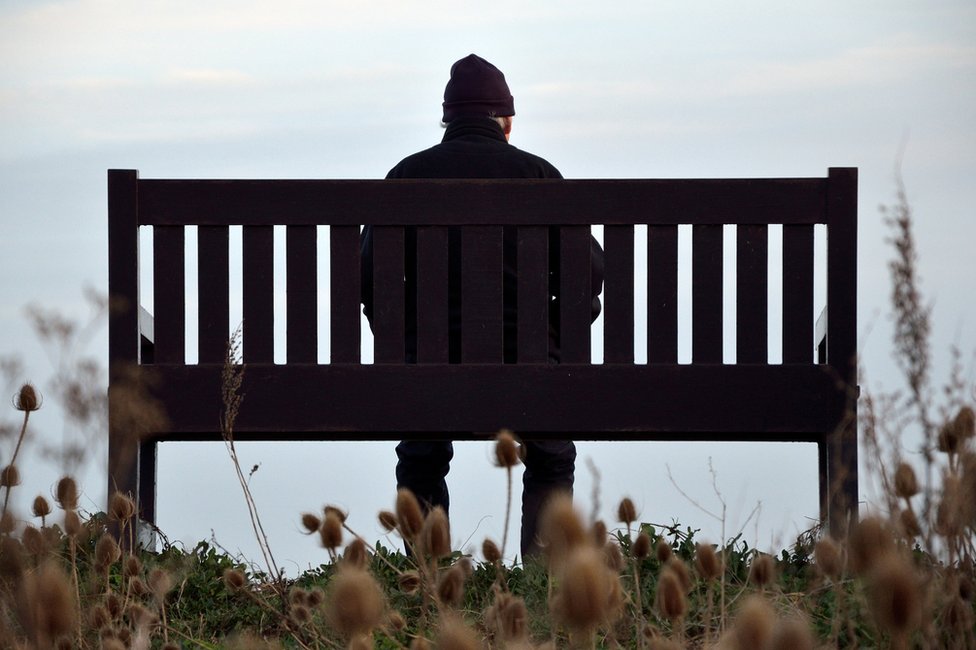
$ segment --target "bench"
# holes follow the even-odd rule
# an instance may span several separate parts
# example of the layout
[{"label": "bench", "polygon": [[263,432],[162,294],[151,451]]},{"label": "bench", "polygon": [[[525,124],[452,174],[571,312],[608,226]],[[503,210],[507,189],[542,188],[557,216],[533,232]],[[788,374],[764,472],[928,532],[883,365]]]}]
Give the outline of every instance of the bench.
[{"label": "bench", "polygon": [[[115,420],[109,430],[109,496],[117,490],[136,495],[142,519],[155,519],[156,444],[161,441],[220,440],[221,374],[230,323],[229,226],[241,226],[244,396],[234,433],[238,440],[394,440],[413,435],[476,440],[506,427],[523,436],[605,440],[805,441],[819,445],[821,518],[840,532],[857,505],[856,366],[856,168],[831,168],[823,178],[664,180],[210,180],[140,179],[135,170],[109,170],[110,403],[135,373],[154,377],[147,385],[168,413],[168,429],[137,439]],[[518,362],[502,363],[502,234],[504,225],[518,228]],[[449,226],[461,230],[462,347],[460,363],[447,363],[447,242]],[[592,224],[602,225],[605,256],[603,363],[591,363],[589,241]],[[375,224],[374,299],[374,363],[361,363],[360,224]],[[404,363],[404,227],[417,227],[417,364]],[[559,228],[561,364],[547,360],[549,225]],[[196,226],[199,304],[198,361],[186,363],[186,226]],[[769,363],[769,249],[782,237],[782,362]],[[723,362],[723,320],[724,232],[734,224],[735,287],[735,363]],[[679,232],[691,241],[691,359],[679,360]],[[635,360],[635,239],[646,228],[647,255],[646,318],[647,363]],[[139,228],[152,228],[153,315],[139,307]],[[274,306],[274,225],[285,226],[287,309],[276,318]],[[826,227],[826,313],[815,314],[815,225]],[[327,298],[330,317],[328,363],[319,363],[317,312]],[[287,322],[285,363],[274,363],[274,330],[283,315]],[[316,286],[320,254],[331,272],[329,286]],[[319,226],[329,226],[328,250],[319,250]]]}]

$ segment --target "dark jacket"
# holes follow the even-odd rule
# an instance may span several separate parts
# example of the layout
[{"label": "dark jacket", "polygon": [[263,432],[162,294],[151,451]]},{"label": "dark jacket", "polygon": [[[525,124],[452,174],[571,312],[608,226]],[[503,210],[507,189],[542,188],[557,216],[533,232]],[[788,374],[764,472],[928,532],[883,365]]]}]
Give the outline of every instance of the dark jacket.
[{"label": "dark jacket", "polygon": [[[558,170],[542,158],[520,150],[508,143],[501,128],[494,120],[477,117],[455,119],[449,123],[440,144],[405,158],[388,173],[388,179],[459,178],[481,179],[540,178],[563,178]],[[516,226],[504,227],[504,356],[508,364],[517,359],[516,240]],[[449,279],[449,358],[452,363],[460,362],[460,231],[456,228],[448,228]],[[416,360],[416,230],[408,227],[405,232],[406,323],[406,361],[411,362]],[[554,299],[550,304],[550,358],[559,360],[559,287],[559,229],[553,226],[550,230],[550,293]],[[366,225],[361,234],[361,260],[363,312],[372,325],[373,307],[373,259],[372,226]],[[599,295],[602,291],[604,255],[596,240],[591,240],[592,320],[596,319],[601,309]]]}]

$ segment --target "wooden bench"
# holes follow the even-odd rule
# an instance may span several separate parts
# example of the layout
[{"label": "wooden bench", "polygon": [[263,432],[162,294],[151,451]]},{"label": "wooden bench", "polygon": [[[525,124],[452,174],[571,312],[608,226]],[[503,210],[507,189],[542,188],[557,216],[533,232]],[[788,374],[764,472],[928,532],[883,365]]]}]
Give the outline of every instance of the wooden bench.
[{"label": "wooden bench", "polygon": [[[856,380],[856,168],[831,168],[826,178],[671,180],[141,180],[133,170],[109,170],[109,255],[111,400],[133,371],[152,374],[151,390],[168,412],[169,429],[137,441],[116,421],[109,428],[109,489],[136,494],[142,519],[154,521],[156,444],[162,440],[220,440],[221,374],[229,328],[228,227],[242,226],[244,400],[234,432],[240,440],[398,439],[412,435],[476,439],[506,427],[523,436],[554,436],[590,440],[808,441],[819,447],[821,516],[840,528],[857,501]],[[502,363],[502,229],[506,225],[518,227],[518,363]],[[447,364],[447,228],[451,225],[462,229],[462,362]],[[374,274],[375,314],[374,364],[361,364],[359,225],[376,225]],[[603,363],[591,364],[589,241],[591,224],[604,225],[605,270]],[[550,225],[560,225],[562,363],[547,362],[547,233]],[[404,364],[404,226],[417,226],[418,292],[418,364]],[[770,224],[782,233],[782,363],[768,362],[768,261]],[[274,363],[273,228],[286,226],[287,362]],[[691,362],[678,363],[678,227],[683,223],[691,236]],[[198,363],[186,364],[185,227],[196,226],[199,300]],[[723,363],[723,226],[735,224],[735,363]],[[647,363],[635,363],[635,225],[647,226]],[[151,227],[155,307],[140,329],[139,228]],[[826,312],[818,329],[814,297],[816,224],[826,225]],[[318,300],[329,299],[330,362],[318,363]],[[318,226],[329,226],[330,286],[317,286]]]}]

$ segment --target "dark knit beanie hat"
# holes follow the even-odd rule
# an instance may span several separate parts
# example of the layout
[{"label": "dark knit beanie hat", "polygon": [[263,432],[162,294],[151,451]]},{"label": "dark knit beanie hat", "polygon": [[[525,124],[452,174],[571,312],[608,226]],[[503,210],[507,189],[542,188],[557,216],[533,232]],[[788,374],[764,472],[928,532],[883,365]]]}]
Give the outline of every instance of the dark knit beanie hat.
[{"label": "dark knit beanie hat", "polygon": [[483,58],[472,54],[452,64],[450,79],[445,89],[443,107],[443,121],[448,122],[462,115],[499,116],[511,116],[515,114],[513,99],[503,73]]}]

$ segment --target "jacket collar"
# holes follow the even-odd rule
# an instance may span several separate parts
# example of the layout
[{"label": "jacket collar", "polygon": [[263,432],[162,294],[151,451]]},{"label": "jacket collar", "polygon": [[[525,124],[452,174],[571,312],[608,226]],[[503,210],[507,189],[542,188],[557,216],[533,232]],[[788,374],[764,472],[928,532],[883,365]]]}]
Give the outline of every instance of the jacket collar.
[{"label": "jacket collar", "polygon": [[448,123],[442,141],[446,142],[453,139],[468,136],[483,137],[507,143],[501,126],[495,121],[485,117],[459,117]]}]

